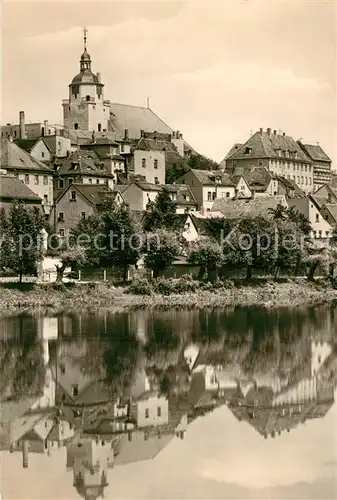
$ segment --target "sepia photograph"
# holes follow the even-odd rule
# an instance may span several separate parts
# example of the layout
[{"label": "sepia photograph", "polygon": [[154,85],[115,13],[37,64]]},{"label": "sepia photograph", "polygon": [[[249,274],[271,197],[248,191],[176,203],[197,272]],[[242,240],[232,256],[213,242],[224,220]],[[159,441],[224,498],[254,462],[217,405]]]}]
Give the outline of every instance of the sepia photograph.
[{"label": "sepia photograph", "polygon": [[1,7],[0,180],[0,500],[337,500],[337,0],[212,0],[28,1],[4,0]]}]

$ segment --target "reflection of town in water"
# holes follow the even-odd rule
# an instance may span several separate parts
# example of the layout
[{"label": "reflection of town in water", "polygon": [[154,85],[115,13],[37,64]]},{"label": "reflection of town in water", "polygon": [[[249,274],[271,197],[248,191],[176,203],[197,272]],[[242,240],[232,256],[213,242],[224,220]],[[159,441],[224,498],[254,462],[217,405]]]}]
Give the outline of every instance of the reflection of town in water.
[{"label": "reflection of town in water", "polygon": [[138,461],[153,459],[174,439],[183,439],[191,423],[225,404],[240,422],[248,424],[265,439],[275,438],[275,446],[282,433],[296,432],[296,428],[310,419],[323,419],[333,405],[337,376],[337,340],[335,336],[337,311],[330,311],[322,325],[319,317],[311,318],[310,326],[300,315],[294,319],[296,326],[285,318],[271,318],[262,322],[258,313],[256,320],[239,311],[225,313],[163,313],[103,314],[95,317],[66,315],[57,317],[38,317],[20,316],[2,319],[0,434],[1,449],[22,454],[22,467],[29,468],[29,455],[37,453],[50,456],[61,447],[66,447],[66,468],[78,494],[85,499],[104,497],[104,490],[116,472],[113,468]]}]

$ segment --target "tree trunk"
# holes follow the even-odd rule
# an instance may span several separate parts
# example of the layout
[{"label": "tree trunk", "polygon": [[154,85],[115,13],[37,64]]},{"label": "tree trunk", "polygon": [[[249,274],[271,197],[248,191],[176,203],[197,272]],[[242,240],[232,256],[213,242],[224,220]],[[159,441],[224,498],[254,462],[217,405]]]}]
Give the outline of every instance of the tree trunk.
[{"label": "tree trunk", "polygon": [[249,280],[253,279],[252,278],[252,267],[250,266],[248,266],[247,269],[246,279]]},{"label": "tree trunk", "polygon": [[279,267],[277,266],[275,270],[274,277],[275,281],[278,277],[279,273]]},{"label": "tree trunk", "polygon": [[309,271],[307,276],[307,280],[310,281],[314,281],[314,276],[316,269],[317,271],[318,263],[315,263],[310,266]]},{"label": "tree trunk", "polygon": [[153,278],[158,278],[160,274],[160,270],[156,268],[154,269],[153,270]]},{"label": "tree trunk", "polygon": [[66,267],[67,266],[63,264],[60,266],[56,266],[57,277],[56,278],[56,283],[62,283],[63,281],[63,275]]},{"label": "tree trunk", "polygon": [[204,266],[200,266],[198,276],[198,280],[202,280],[204,278],[205,272],[205,268]]},{"label": "tree trunk", "polygon": [[128,266],[129,268],[128,264],[126,264],[124,265],[123,276],[123,281],[125,282],[127,281],[128,273]]},{"label": "tree trunk", "polygon": [[19,282],[21,285],[23,277],[23,273],[21,269],[20,271],[19,276]]}]

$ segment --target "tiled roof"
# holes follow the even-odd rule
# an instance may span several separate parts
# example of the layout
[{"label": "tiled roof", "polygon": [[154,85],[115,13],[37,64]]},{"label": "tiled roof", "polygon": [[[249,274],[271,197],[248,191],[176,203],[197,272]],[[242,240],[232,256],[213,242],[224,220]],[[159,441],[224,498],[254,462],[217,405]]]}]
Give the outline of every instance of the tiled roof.
[{"label": "tiled roof", "polygon": [[128,188],[130,184],[118,184],[114,186],[114,191],[116,191],[122,193]]},{"label": "tiled roof", "polygon": [[310,159],[296,141],[292,137],[281,134],[268,133],[263,131],[259,131],[254,134],[240,147],[232,154],[230,158],[231,160],[240,159],[274,158],[279,158],[278,153],[280,149],[282,158],[287,158],[284,153],[289,150],[290,153],[296,153],[296,158],[292,157],[288,160],[302,161],[307,163],[311,163]]},{"label": "tiled roof", "polygon": [[230,158],[242,145],[241,143],[235,143],[224,158],[220,164],[221,167],[225,167],[226,160]]},{"label": "tiled roof", "polygon": [[337,204],[325,204],[324,207],[331,215],[333,219],[337,222]]},{"label": "tiled roof", "polygon": [[27,398],[23,400],[18,402],[1,402],[0,407],[0,422],[10,422],[20,417],[26,413],[33,405],[37,400],[39,398]]},{"label": "tiled roof", "polygon": [[45,172],[51,173],[52,169],[45,164],[39,161],[34,158],[28,153],[13,142],[5,138],[0,138],[0,168],[7,169],[16,170],[14,169],[20,170]]},{"label": "tiled roof", "polygon": [[177,150],[175,146],[172,142],[161,140],[157,140],[149,138],[142,138],[134,142],[134,149],[136,150],[151,151],[160,151],[177,152]]},{"label": "tiled roof", "polygon": [[309,199],[307,198],[289,198],[288,201],[289,208],[294,207],[299,212],[309,219]]},{"label": "tiled roof", "polygon": [[248,200],[232,200],[224,198],[220,198],[215,200],[212,207],[212,211],[221,212],[224,217],[234,219],[245,217],[257,217],[261,216],[265,217],[269,217],[269,209],[275,208],[280,204],[287,206],[287,202],[284,196],[261,196]]},{"label": "tiled roof", "polygon": [[102,177],[112,177],[112,174],[108,172],[103,163],[97,156],[94,151],[81,149],[80,151],[76,151],[72,153],[68,158],[58,159],[57,165],[61,165],[56,173],[61,176],[66,175],[90,175]]},{"label": "tiled roof", "polygon": [[88,200],[96,205],[97,205],[101,204],[106,195],[107,195],[111,192],[107,186],[100,185],[80,184],[74,184],[73,186],[77,188]]},{"label": "tiled roof", "polygon": [[300,145],[307,155],[314,161],[321,161],[330,162],[331,164],[331,160],[326,154],[320,145],[302,144],[304,143],[299,142]]},{"label": "tiled roof", "polygon": [[15,176],[0,175],[0,199],[23,200],[21,201],[30,200],[38,202],[36,203],[41,203],[41,198],[36,194],[25,184]]},{"label": "tiled roof", "polygon": [[91,138],[91,140],[85,143],[85,145],[91,146],[100,145],[118,146],[118,143],[110,137],[106,135],[104,136],[95,138],[93,141]]},{"label": "tiled roof", "polygon": [[245,174],[245,178],[249,186],[249,187],[253,187],[256,191],[260,190],[265,191],[273,177],[273,176],[266,167],[255,167]]},{"label": "tiled roof", "polygon": [[26,151],[30,153],[33,148],[38,141],[41,140],[38,138],[34,138],[36,139],[17,139],[13,141],[17,146]]},{"label": "tiled roof", "polygon": [[278,178],[285,186],[285,187],[289,188],[293,191],[296,196],[300,197],[304,197],[306,196],[303,190],[301,190],[294,180],[288,179],[282,176],[277,176],[277,180]]},{"label": "tiled roof", "polygon": [[231,176],[220,171],[212,171],[204,170],[192,169],[190,170],[203,185],[213,185],[232,186],[236,186],[236,185]]},{"label": "tiled roof", "polygon": [[140,431],[135,431],[132,435],[132,441],[129,441],[127,435],[123,434],[120,441],[118,453],[114,459],[114,465],[121,465],[141,461],[150,460],[156,457],[170,442],[174,438],[174,434],[164,434],[159,438],[156,434],[150,435],[146,441],[144,437],[144,432]]}]

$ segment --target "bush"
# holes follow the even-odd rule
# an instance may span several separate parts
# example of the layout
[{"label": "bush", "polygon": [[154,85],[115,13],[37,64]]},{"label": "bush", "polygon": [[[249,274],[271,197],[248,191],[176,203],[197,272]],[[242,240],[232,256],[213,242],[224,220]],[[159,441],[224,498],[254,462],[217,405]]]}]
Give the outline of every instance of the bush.
[{"label": "bush", "polygon": [[153,284],[154,286],[154,290],[156,293],[168,296],[169,295],[176,292],[175,282],[176,281],[170,278],[160,278],[156,280],[155,280]]},{"label": "bush", "polygon": [[148,280],[147,278],[139,277],[140,278],[135,278],[135,279],[132,283],[129,288],[129,292],[138,295],[152,295],[153,291],[153,289],[152,285]]},{"label": "bush", "polygon": [[196,292],[199,289],[200,285],[199,281],[193,279],[193,278],[190,274],[186,274],[182,276],[181,277],[181,278],[176,281],[175,285],[175,289],[176,293]]}]

